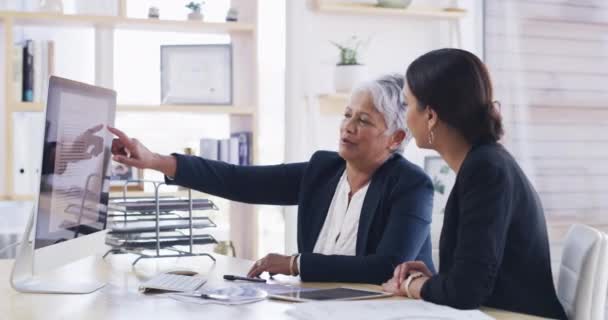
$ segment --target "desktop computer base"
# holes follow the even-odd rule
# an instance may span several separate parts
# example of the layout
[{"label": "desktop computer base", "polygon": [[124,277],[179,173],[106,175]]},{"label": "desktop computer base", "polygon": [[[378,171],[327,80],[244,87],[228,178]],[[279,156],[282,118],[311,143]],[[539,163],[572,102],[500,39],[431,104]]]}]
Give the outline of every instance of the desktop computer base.
[{"label": "desktop computer base", "polygon": [[105,283],[96,281],[83,281],[48,279],[34,275],[34,245],[30,238],[33,228],[36,211],[35,210],[35,205],[25,230],[24,235],[17,254],[11,275],[11,285],[16,291],[26,293],[43,293],[66,294],[82,294],[91,293],[105,286]]},{"label": "desktop computer base", "polygon": [[62,294],[86,294],[94,292],[104,287],[105,283],[96,282],[80,283],[52,282],[45,279],[37,279],[33,278],[28,280],[12,282],[12,287],[19,292],[26,293],[39,293]]}]

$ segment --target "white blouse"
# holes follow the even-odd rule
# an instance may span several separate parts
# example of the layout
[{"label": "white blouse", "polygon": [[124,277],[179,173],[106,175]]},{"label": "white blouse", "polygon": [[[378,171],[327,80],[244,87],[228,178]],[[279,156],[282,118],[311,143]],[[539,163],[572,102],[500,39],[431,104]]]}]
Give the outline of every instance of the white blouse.
[{"label": "white blouse", "polygon": [[[340,179],[335,192],[325,220],[321,231],[312,252],[327,255],[345,255],[354,256],[356,253],[357,235],[361,211],[366,194],[369,186],[369,182],[354,194],[353,194],[349,204],[349,194],[351,190],[347,178],[346,169]],[[301,274],[300,263],[300,259],[298,256],[297,264]]]}]

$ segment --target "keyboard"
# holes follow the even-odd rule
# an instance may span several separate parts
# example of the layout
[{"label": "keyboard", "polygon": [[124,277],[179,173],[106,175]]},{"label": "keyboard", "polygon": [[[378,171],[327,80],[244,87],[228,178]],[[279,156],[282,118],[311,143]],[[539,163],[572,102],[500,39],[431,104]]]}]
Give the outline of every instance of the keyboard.
[{"label": "keyboard", "polygon": [[190,292],[195,291],[206,283],[206,279],[200,277],[162,273],[155,276],[149,280],[141,284],[139,288],[142,291],[155,290],[159,290],[177,292]]}]

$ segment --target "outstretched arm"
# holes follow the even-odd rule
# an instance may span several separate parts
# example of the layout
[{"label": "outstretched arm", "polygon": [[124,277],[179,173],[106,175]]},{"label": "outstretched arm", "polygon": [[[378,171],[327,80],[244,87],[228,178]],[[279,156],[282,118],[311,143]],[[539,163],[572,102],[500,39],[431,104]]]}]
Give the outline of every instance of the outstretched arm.
[{"label": "outstretched arm", "polygon": [[208,160],[198,157],[174,154],[170,155],[162,155],[152,152],[136,139],[128,137],[125,133],[117,129],[109,127],[108,130],[117,136],[112,145],[113,160],[137,168],[158,170],[172,179],[169,183],[176,184],[232,200],[249,203],[283,205],[297,205],[301,180],[307,167],[307,163],[300,163],[270,166],[237,166],[217,161]]}]

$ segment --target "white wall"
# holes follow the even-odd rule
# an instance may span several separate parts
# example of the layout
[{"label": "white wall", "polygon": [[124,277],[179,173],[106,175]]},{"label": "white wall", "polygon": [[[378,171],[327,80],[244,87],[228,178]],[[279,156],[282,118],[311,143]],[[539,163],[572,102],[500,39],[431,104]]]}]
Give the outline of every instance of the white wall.
[{"label": "white wall", "polygon": [[[363,38],[371,37],[370,43],[362,56],[361,62],[368,66],[368,78],[372,79],[385,73],[404,73],[409,63],[422,54],[433,49],[451,46],[450,39],[447,35],[447,23],[431,19],[413,19],[405,17],[339,15],[320,13],[313,10],[311,1],[287,1],[287,56],[286,89],[286,162],[307,161],[313,152],[320,149],[337,150],[341,116],[320,116],[316,96],[320,93],[333,92],[333,69],[338,58],[338,51],[328,41],[342,41],[353,35]],[[469,10],[469,16],[461,21],[461,31],[462,47],[478,54],[481,54],[481,2],[474,0],[463,0],[460,6]],[[295,208],[286,209],[286,251],[295,250],[296,220]],[[424,159],[431,152],[419,150],[413,141],[406,149],[405,156],[413,162],[422,166]],[[431,1],[417,0],[411,5],[443,4],[439,1]]]}]

